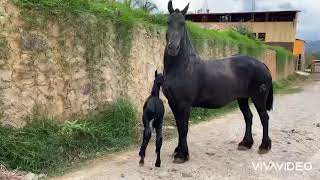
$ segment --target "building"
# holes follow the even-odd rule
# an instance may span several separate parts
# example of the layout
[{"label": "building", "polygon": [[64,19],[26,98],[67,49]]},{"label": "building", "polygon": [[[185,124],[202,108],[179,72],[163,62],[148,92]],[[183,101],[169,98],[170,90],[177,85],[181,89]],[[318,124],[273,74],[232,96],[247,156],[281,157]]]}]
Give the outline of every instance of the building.
[{"label": "building", "polygon": [[305,64],[305,41],[300,39],[296,39],[294,44],[294,48],[293,53],[297,58],[296,68],[297,70],[301,70],[304,71],[305,69],[304,70]]},{"label": "building", "polygon": [[311,71],[313,72],[320,73],[320,60],[313,60],[312,62]]},{"label": "building", "polygon": [[220,30],[225,30],[233,28],[239,26],[245,26],[251,30],[256,37],[270,45],[276,46],[280,46],[284,47],[293,52],[296,41],[296,32],[298,19],[298,15],[300,11],[267,11],[263,12],[247,12],[225,13],[214,13],[192,14],[187,15],[186,19],[197,23],[206,28]]}]

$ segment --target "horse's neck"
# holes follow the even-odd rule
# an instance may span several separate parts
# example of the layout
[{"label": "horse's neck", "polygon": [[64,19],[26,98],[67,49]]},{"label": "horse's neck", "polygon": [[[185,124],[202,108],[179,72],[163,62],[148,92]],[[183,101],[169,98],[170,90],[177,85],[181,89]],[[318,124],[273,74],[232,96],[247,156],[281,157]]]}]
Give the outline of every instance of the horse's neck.
[{"label": "horse's neck", "polygon": [[155,97],[159,97],[159,95],[160,87],[155,84],[154,84],[152,88],[151,95]]},{"label": "horse's neck", "polygon": [[192,43],[189,37],[188,32],[186,26],[185,28],[185,35],[181,41],[180,46],[180,50],[177,56],[169,56],[167,52],[168,51],[165,51],[164,68],[164,70],[168,72],[169,71],[172,69],[182,68],[186,68],[190,62],[190,60],[194,60],[190,57],[198,57],[198,55],[194,48]]}]

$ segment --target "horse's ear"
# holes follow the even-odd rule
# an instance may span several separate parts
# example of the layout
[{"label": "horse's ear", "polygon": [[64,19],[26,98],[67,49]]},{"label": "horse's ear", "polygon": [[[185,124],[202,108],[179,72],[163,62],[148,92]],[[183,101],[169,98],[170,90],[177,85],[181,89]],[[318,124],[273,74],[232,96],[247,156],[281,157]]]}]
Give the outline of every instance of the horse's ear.
[{"label": "horse's ear", "polygon": [[158,73],[157,74],[157,69],[155,72],[155,77],[157,77]]},{"label": "horse's ear", "polygon": [[188,4],[181,12],[185,17],[188,11],[190,2],[189,4],[188,2]]},{"label": "horse's ear", "polygon": [[171,15],[174,11],[172,3],[172,0],[170,0],[168,3],[168,10]]}]

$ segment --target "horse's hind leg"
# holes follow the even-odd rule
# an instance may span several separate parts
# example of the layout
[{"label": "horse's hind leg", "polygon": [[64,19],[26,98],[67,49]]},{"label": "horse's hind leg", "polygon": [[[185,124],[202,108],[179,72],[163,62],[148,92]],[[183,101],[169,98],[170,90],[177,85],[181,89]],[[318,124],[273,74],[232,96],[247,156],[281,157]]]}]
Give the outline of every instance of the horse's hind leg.
[{"label": "horse's hind leg", "polygon": [[139,154],[141,158],[139,164],[142,165],[144,164],[144,160],[145,154],[146,149],[152,134],[151,129],[149,125],[149,121],[144,115],[143,119],[144,127],[143,140],[140,150]]},{"label": "horse's hind leg", "polygon": [[271,148],[271,141],[269,137],[268,131],[269,127],[269,116],[267,112],[266,103],[267,96],[259,96],[261,97],[256,97],[252,99],[259,115],[263,129],[263,134],[262,143],[259,148],[259,151],[257,151],[261,154],[267,153]]},{"label": "horse's hind leg", "polygon": [[158,125],[160,126],[156,128],[156,149],[157,157],[155,165],[156,167],[160,167],[161,164],[160,153],[162,145],[162,125]]},{"label": "horse's hind leg", "polygon": [[238,145],[238,149],[241,150],[246,150],[251,148],[253,144],[252,131],[252,120],[253,116],[248,103],[249,98],[244,98],[242,99],[238,99],[239,108],[243,114],[245,120],[246,126],[245,134],[243,139]]}]

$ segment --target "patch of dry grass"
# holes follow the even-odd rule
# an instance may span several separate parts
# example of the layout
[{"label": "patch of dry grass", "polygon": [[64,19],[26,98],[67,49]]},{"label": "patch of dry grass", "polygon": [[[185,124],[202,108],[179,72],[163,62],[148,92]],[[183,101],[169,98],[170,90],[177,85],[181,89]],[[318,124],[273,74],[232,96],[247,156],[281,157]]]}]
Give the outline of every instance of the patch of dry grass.
[{"label": "patch of dry grass", "polygon": [[16,170],[12,171],[8,171],[3,165],[0,165],[0,180],[23,180],[25,176],[25,173],[20,172]]}]

